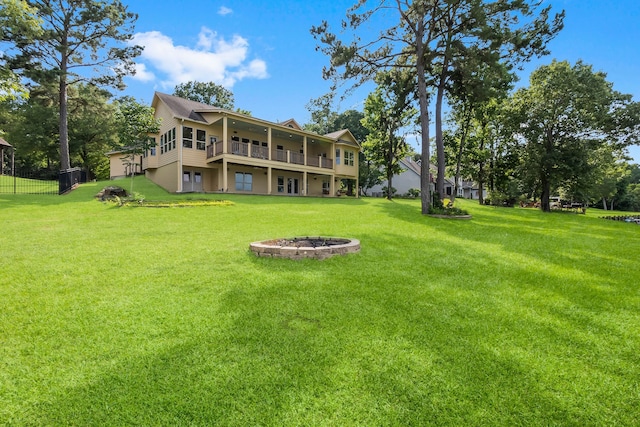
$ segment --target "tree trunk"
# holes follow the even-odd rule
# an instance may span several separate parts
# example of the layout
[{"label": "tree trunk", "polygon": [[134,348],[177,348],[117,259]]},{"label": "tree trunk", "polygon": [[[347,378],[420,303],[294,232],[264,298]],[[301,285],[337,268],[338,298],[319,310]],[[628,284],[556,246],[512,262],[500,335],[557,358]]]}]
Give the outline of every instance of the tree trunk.
[{"label": "tree trunk", "polygon": [[540,204],[541,202],[541,210],[545,212],[550,212],[550,183],[545,174],[541,178],[541,184],[542,190]]},{"label": "tree trunk", "polygon": [[607,211],[607,207],[606,198],[604,197],[602,197],[603,208],[606,212]]},{"label": "tree trunk", "polygon": [[446,80],[445,73],[443,70],[437,90],[436,100],[435,119],[436,146],[437,162],[437,167],[436,190],[440,195],[441,200],[445,199],[444,185],[445,173],[445,156],[442,129],[442,106]]},{"label": "tree trunk", "polygon": [[421,39],[424,35],[424,26],[421,24],[416,34],[417,43],[416,44],[416,64],[417,76],[418,96],[420,116],[421,138],[422,147],[421,148],[421,174],[420,178],[421,188],[421,214],[428,214],[431,206],[430,167],[429,126],[429,112],[428,110],[429,104],[425,74],[424,57],[424,46]]},{"label": "tree trunk", "polygon": [[450,199],[452,204],[454,203],[459,189],[460,173],[462,157],[464,151],[464,147],[466,142],[466,137],[468,130],[470,126],[470,111],[467,111],[467,114],[463,123],[463,128],[460,140],[460,144],[459,149],[457,155],[456,164],[456,168],[454,182],[454,191],[453,191]]},{"label": "tree trunk", "polygon": [[[485,204],[484,199],[484,163],[481,159],[478,165],[478,185],[479,193],[478,197],[479,203],[481,205]],[[484,149],[484,138],[485,134],[483,130],[483,136],[480,142],[479,149],[481,153]]]},{"label": "tree trunk", "polygon": [[[59,87],[59,107],[60,111],[59,124],[60,161],[60,170],[66,170],[70,169],[70,159],[68,139],[68,110],[67,83],[68,59],[68,41],[67,36],[68,32],[68,28],[64,27],[60,50],[60,64]],[[66,20],[64,25],[67,25]]]},{"label": "tree trunk", "polygon": [[479,192],[478,196],[479,204],[482,205],[484,204],[484,163],[481,162],[479,165],[478,176],[478,188]]},{"label": "tree trunk", "polygon": [[59,106],[60,110],[59,125],[60,158],[60,169],[65,170],[70,169],[70,159],[68,139],[68,117],[67,94],[66,67],[64,65],[60,75],[59,88]]}]

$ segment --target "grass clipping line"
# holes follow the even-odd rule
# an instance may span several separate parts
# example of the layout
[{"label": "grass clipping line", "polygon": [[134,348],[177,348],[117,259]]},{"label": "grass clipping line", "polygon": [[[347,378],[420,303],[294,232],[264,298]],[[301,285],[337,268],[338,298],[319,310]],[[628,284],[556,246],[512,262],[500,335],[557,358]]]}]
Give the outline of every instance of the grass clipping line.
[{"label": "grass clipping line", "polygon": [[231,206],[235,204],[227,200],[209,200],[205,199],[199,200],[185,200],[163,201],[132,200],[125,200],[116,197],[111,201],[120,207],[137,207],[160,208],[187,207],[219,206]]}]

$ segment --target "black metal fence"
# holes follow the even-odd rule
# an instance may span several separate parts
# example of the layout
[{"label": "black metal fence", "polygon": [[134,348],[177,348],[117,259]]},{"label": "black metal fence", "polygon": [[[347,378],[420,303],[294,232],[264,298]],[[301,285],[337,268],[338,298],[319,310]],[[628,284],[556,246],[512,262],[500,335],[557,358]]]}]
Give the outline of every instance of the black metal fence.
[{"label": "black metal fence", "polygon": [[54,195],[63,194],[71,190],[74,185],[88,181],[86,172],[78,168],[75,168],[60,172],[47,170],[34,171],[32,170],[17,170],[13,171],[5,168],[0,175],[0,194],[33,194]]}]

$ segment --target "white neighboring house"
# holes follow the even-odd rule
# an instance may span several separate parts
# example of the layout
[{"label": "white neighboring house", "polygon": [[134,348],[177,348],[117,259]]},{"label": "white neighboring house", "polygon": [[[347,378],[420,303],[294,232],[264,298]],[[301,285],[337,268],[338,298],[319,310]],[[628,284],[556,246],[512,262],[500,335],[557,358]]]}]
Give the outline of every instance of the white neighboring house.
[{"label": "white neighboring house", "polygon": [[[401,168],[405,171],[392,177],[392,187],[397,190],[395,195],[404,195],[411,189],[415,189],[420,190],[421,186],[420,182],[421,170],[421,163],[414,161],[412,157],[409,156],[399,161]],[[387,187],[388,184],[386,178],[382,183],[369,189],[369,195],[376,197],[383,197],[383,188]]]},{"label": "white neighboring house", "polygon": [[[458,192],[457,197],[462,197],[468,199],[473,199],[477,200],[479,197],[479,190],[477,182],[461,180],[461,182],[458,188]],[[483,188],[483,198],[486,198],[488,193],[486,188]]]},{"label": "white neighboring house", "polygon": [[[392,187],[396,189],[395,196],[401,196],[407,194],[410,189],[420,189],[421,165],[419,161],[414,161],[412,157],[408,156],[399,162],[404,171],[398,175],[394,175],[392,179]],[[476,182],[461,180],[458,189],[457,197],[461,197],[469,199],[478,199],[479,190]],[[382,183],[373,187],[369,190],[368,195],[375,197],[384,197],[383,190],[388,184],[385,179]],[[450,196],[454,190],[454,178],[445,178],[445,195]],[[434,178],[435,166],[431,164],[430,168],[433,172],[430,178],[431,186],[431,190],[435,191]],[[485,199],[487,196],[487,191],[485,188],[483,191]]]}]

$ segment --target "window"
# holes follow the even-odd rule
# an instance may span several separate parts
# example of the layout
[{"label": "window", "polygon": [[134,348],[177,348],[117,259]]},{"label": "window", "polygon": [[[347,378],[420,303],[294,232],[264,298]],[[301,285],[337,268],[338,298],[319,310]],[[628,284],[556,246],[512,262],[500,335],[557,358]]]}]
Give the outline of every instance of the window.
[{"label": "window", "polygon": [[277,192],[280,193],[284,193],[284,177],[282,176],[278,176],[277,181]]},{"label": "window", "polygon": [[236,172],[235,175],[235,185],[236,191],[252,191],[252,174],[248,173]]},{"label": "window", "polygon": [[344,155],[344,164],[348,166],[354,166],[355,162],[354,161],[354,152],[345,150]]},{"label": "window", "polygon": [[323,180],[322,185],[322,191],[324,195],[326,195],[330,194],[330,182],[327,180]]},{"label": "window", "polygon": [[206,141],[206,132],[203,130],[198,130],[200,129],[196,130],[196,149],[205,151]]},{"label": "window", "polygon": [[185,126],[183,126],[183,147],[186,148],[193,148],[193,128]]},{"label": "window", "polygon": [[166,153],[176,147],[175,142],[175,128],[172,129],[164,133],[161,137],[160,142],[161,154]]},{"label": "window", "polygon": [[183,173],[183,182],[187,183],[191,181],[191,173],[187,171],[186,171],[184,172]]},{"label": "window", "polygon": [[340,149],[336,149],[335,160],[336,158],[336,165],[340,165],[340,160],[341,162],[340,155]]},{"label": "window", "polygon": [[156,146],[157,146],[155,137],[149,137],[148,140],[148,150],[143,153],[143,157],[147,158],[147,157],[156,155]]}]

